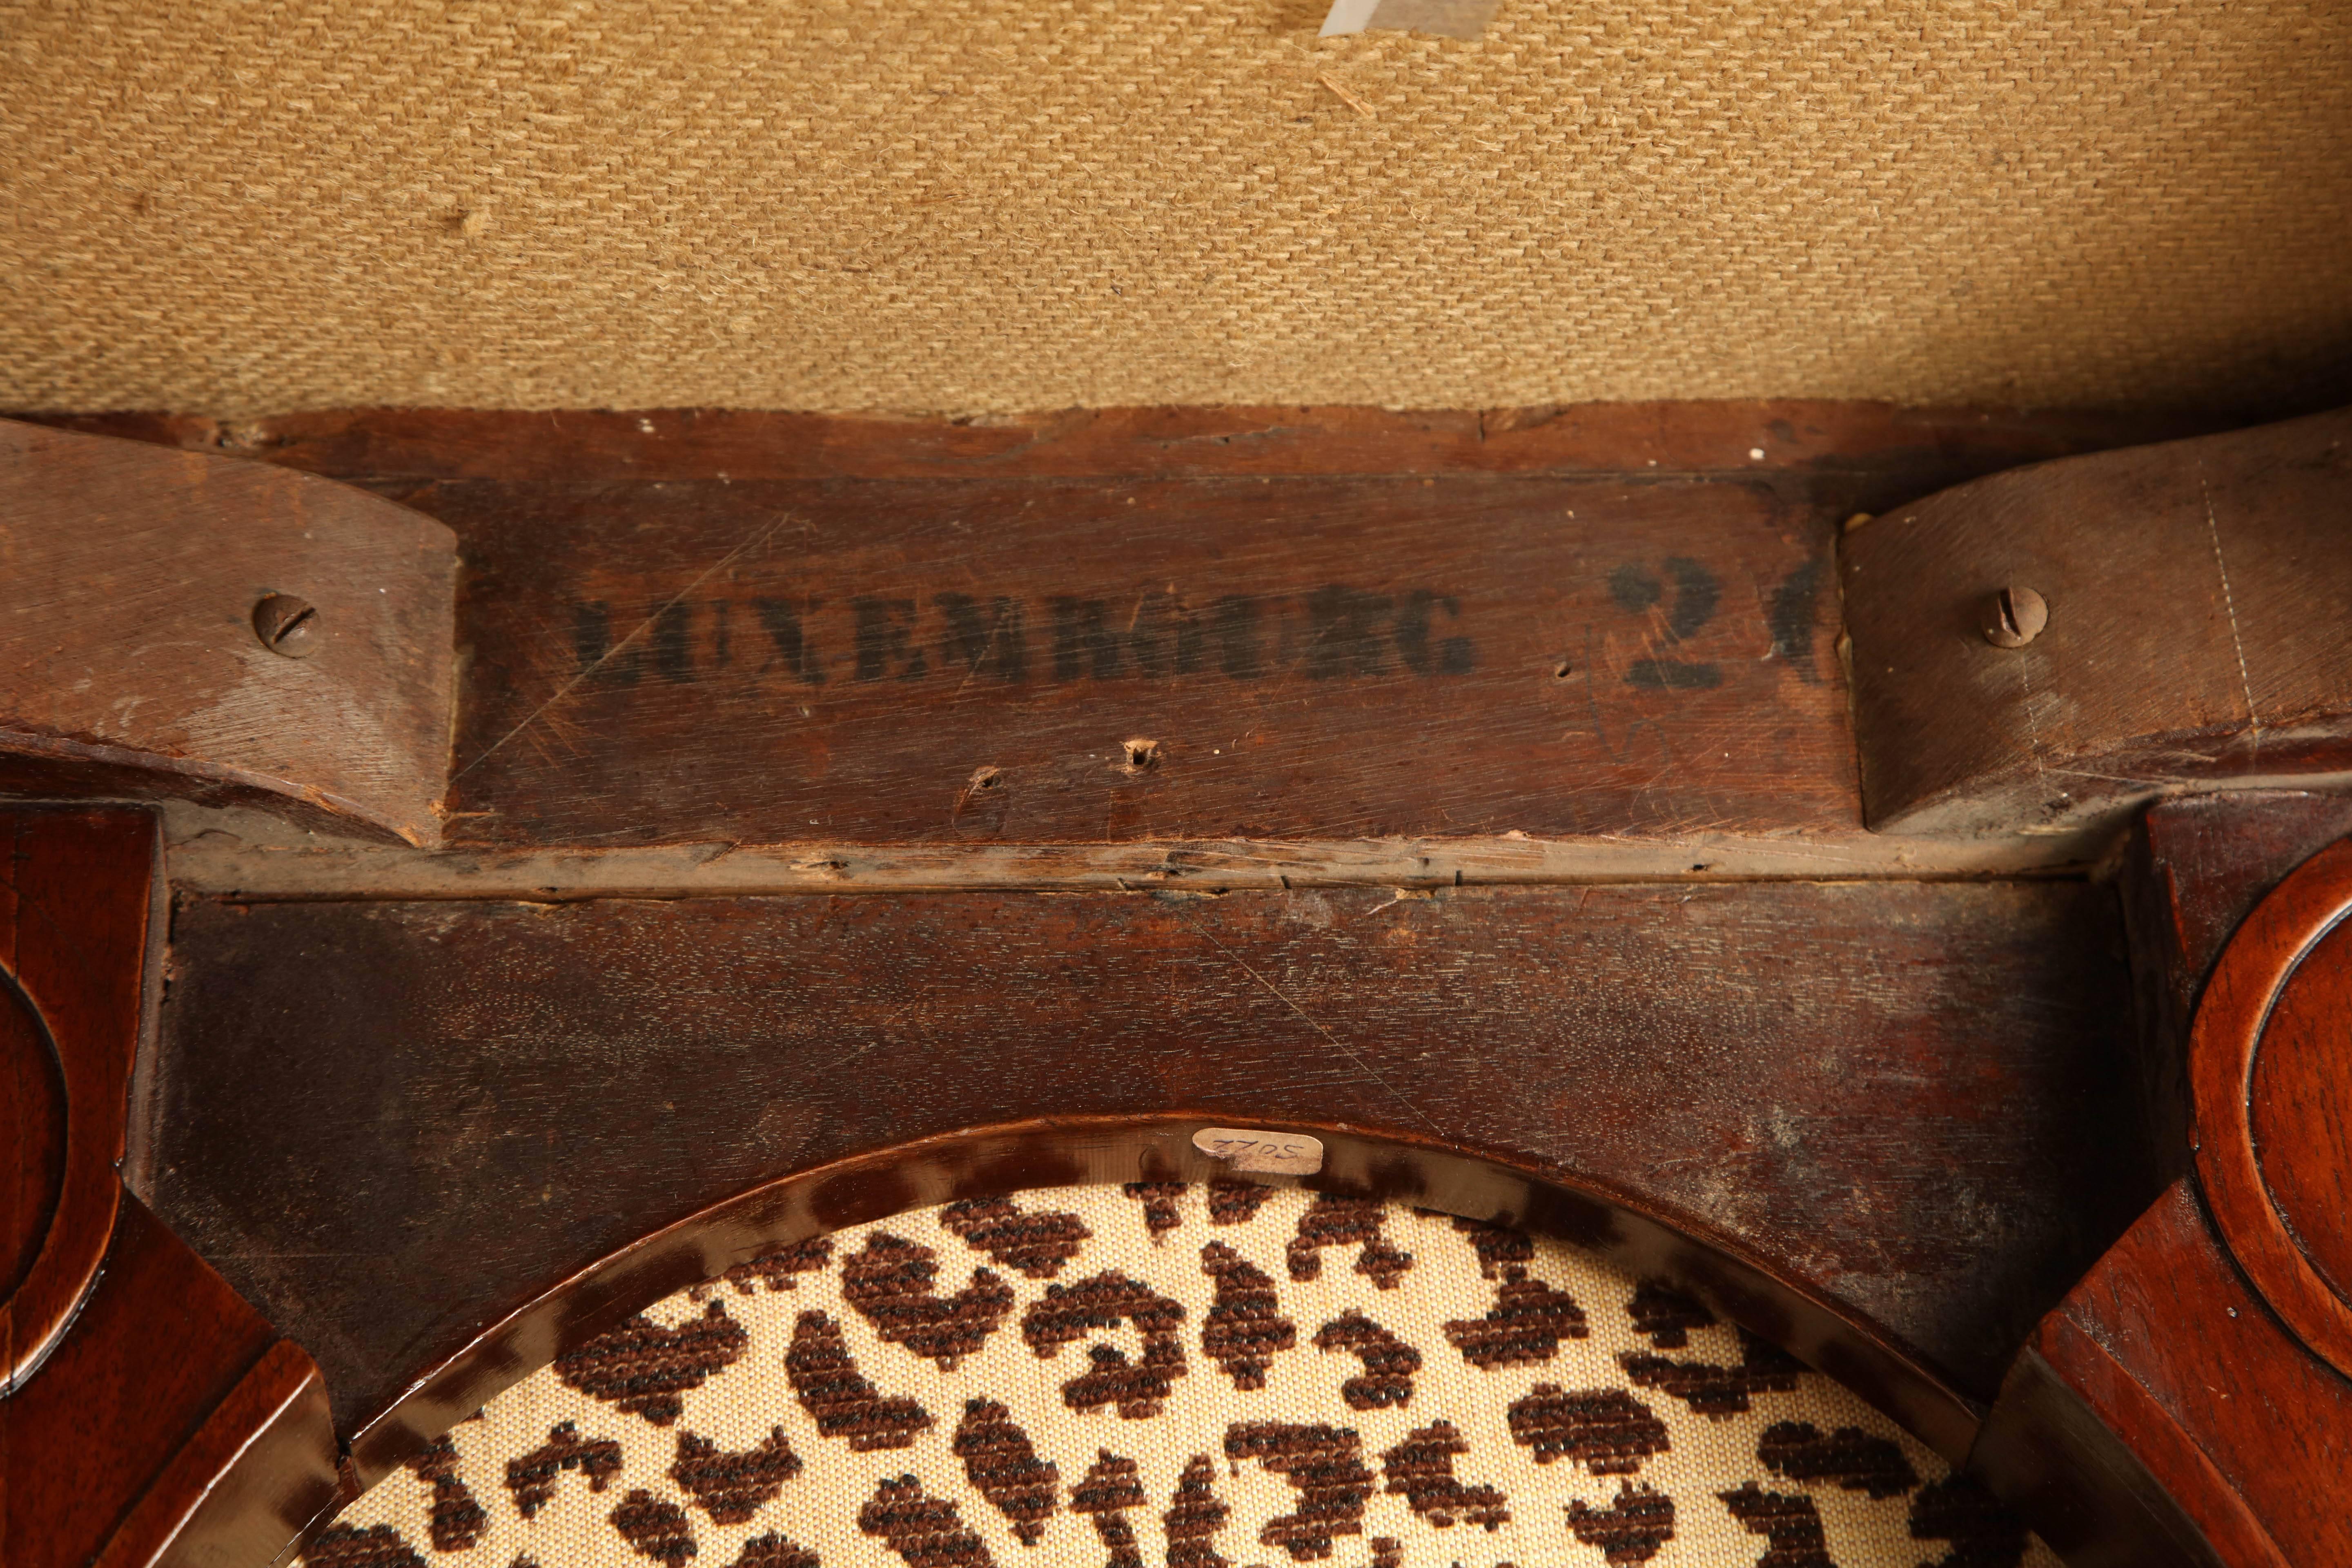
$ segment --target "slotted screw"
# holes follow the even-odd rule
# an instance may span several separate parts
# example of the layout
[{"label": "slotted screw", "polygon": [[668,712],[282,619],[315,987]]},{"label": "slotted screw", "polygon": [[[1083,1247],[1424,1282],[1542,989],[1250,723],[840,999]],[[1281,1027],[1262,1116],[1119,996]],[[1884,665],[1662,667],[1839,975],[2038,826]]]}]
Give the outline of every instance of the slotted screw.
[{"label": "slotted screw", "polygon": [[261,599],[254,608],[251,625],[264,647],[281,656],[299,659],[309,657],[319,646],[319,614],[313,605],[294,595],[272,594]]},{"label": "slotted screw", "polygon": [[2028,587],[2011,585],[2001,590],[1986,600],[1980,618],[1981,630],[1987,641],[1999,648],[2021,648],[2036,638],[2048,624],[2048,605],[2038,593]]}]

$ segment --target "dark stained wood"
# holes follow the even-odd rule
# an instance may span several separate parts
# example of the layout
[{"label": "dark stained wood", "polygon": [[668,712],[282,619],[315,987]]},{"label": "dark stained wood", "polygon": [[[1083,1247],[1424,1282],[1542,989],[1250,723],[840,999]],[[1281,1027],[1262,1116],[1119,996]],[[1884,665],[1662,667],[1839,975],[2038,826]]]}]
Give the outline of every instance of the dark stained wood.
[{"label": "dark stained wood", "polygon": [[1985,1425],[1973,1462],[2073,1563],[2221,1563],[2229,1568],[2299,1568],[2352,1561],[2352,1521],[2342,1486],[2352,1467],[2352,1143],[2344,1130],[2352,1112],[2352,837],[2313,848],[2352,819],[2352,802],[2287,794],[2170,803],[2150,811],[2125,865],[2142,1004],[2158,1014],[2147,1042],[2169,1055],[2179,1013],[2196,998],[2183,1057],[2161,1068],[2189,1169],[2039,1327]]},{"label": "dark stained wood", "polygon": [[[2231,1409],[2209,1434],[2189,1378],[2230,1394],[2219,1361],[2142,1370],[2133,1350],[2239,1304],[2299,1357],[2189,1207],[2109,1248],[2185,1163],[2188,1074],[2134,1062],[2113,890],[2084,884],[1904,883],[1066,897],[1008,894],[574,903],[184,903],[165,1033],[110,1113],[131,1183],[220,1276],[130,1199],[101,1282],[40,1373],[0,1410],[5,1501],[5,1562],[262,1561],[335,1498],[335,1428],[369,1479],[509,1382],[658,1296],[770,1245],[943,1199],[1055,1182],[1202,1177],[1202,1123],[1316,1131],[1331,1156],[1312,1184],[1531,1225],[1677,1280],[1843,1379],[1955,1458],[2003,1388],[1976,1458],[2078,1547],[2230,1563],[2339,1561],[2290,1500],[2241,1488],[2258,1427]],[[465,574],[450,838],[491,851],[823,840],[954,851],[1218,838],[1844,833],[1860,816],[1830,565],[1839,521],[2011,463],[2109,445],[2117,428],[1829,405],[1723,405],[1430,416],[1321,410],[1122,411],[982,426],[743,415],[339,413],[228,427],[196,419],[79,421],[209,454],[187,484],[272,519],[355,498],[268,466],[349,479],[444,518],[463,542]],[[2222,832],[2186,805],[2150,815],[2126,879],[2152,1035],[2179,1026],[2221,934],[2263,885],[2247,834],[2277,851],[2342,803]],[[2326,1225],[2345,1160],[2326,1027],[2346,999],[2315,992],[2278,1010],[2279,1050],[2246,1051],[2244,1138],[2279,1234],[2331,1289],[2347,1266]],[[2332,643],[2310,658],[2232,662],[2248,721],[2122,733],[2106,800],[1977,826],[2080,829],[2140,787],[2144,746],[2202,748],[2194,780],[2328,765],[2333,709],[2294,709],[2295,680],[2335,692]],[[351,826],[355,801],[77,736],[21,745],[0,786],[243,796],[256,790]],[[2163,495],[2112,509],[2206,530],[2231,584],[2232,657],[2338,566],[2272,549],[2242,582],[2230,531],[2247,487],[2340,485],[2323,450],[2303,467],[2194,473],[2222,502],[2186,522]],[[6,1035],[0,1105],[36,1134],[56,1102],[36,1051]],[[1,1223],[0,1268],[60,1163],[30,1136]],[[2325,1368],[2246,1339],[2273,1422]],[[2325,1403],[2301,1458],[2341,1457]],[[223,573],[215,527],[172,542]]]},{"label": "dark stained wood", "polygon": [[[2232,1528],[2243,1516],[2203,1474],[2210,1469],[2147,1394],[2077,1330],[2055,1318],[2042,1331],[2085,1387],[2078,1388],[2032,1347],[2021,1353],[1980,1430],[1969,1467],[2073,1568],[2231,1568],[2234,1561],[2280,1568],[2258,1533]],[[2130,1431],[2142,1445],[2160,1448],[2167,1474],[2211,1490],[2219,1506],[2208,1514],[2239,1556],[2226,1559],[2116,1428]]]},{"label": "dark stained wood", "polygon": [[2352,1372],[2352,1145],[2346,1130],[2352,1104],[2352,931],[2341,923],[2352,910],[2352,838],[2315,856],[2267,896],[2241,927],[2208,982],[2192,1029],[2189,1063],[2198,1181],[2224,1244],[2263,1300],[2313,1353],[2350,1377]]},{"label": "dark stained wood", "polygon": [[[1846,536],[1841,558],[1864,799],[1874,828],[1920,834],[2047,831],[2116,817],[2137,802],[2184,787],[2352,771],[2352,643],[2342,633],[2352,578],[2343,520],[2352,502],[2352,410],[2252,430],[2053,463],[1995,476],[1893,511]],[[1988,598],[2008,585],[2035,589],[2048,603],[2048,628],[2022,648],[1991,647],[1979,624]]]},{"label": "dark stained wood", "polygon": [[2147,953],[2152,967],[2159,963],[2185,1022],[2221,952],[2255,905],[2294,869],[2339,838],[2352,835],[2352,793],[2245,791],[2179,797],[2150,806],[2143,818],[2145,879],[2162,889],[2163,944]]},{"label": "dark stained wood", "polygon": [[[2352,1510],[2345,1507],[2344,1479],[2352,1464],[2352,1384],[2308,1354],[2244,1284],[2184,1180],[2172,1186],[2035,1332],[2032,1352],[1986,1424],[1973,1463],[2076,1568],[2112,1563],[2218,1563],[2228,1568],[2328,1568],[2352,1560]],[[2210,1556],[2179,1544],[2183,1519],[2204,1539]],[[2126,1455],[2101,1443],[2084,1417],[2117,1439]],[[2147,1479],[2158,1486],[2170,1507],[2147,1494]]]},{"label": "dark stained wood", "polygon": [[2340,924],[2313,946],[2293,977],[2279,990],[2242,1089],[2248,1148],[2254,1153],[2273,1234],[2303,1255],[2318,1284],[2340,1303],[2352,1295],[2352,925]]},{"label": "dark stained wood", "polygon": [[148,1564],[257,1565],[276,1562],[299,1533],[346,1500],[322,1378],[310,1357],[289,1340],[277,1340],[212,1411],[113,1532],[97,1559],[102,1568],[144,1568]]},{"label": "dark stained wood", "polygon": [[42,1135],[9,1149],[13,1191],[39,1193],[47,1199],[10,1227],[16,1264],[13,1292],[0,1299],[0,1394],[24,1381],[54,1349],[94,1281],[110,1237],[121,1186],[115,1169],[123,1158],[127,1094],[142,1022],[154,901],[152,870],[158,848],[152,818],[139,811],[0,811],[0,988],[12,1013],[11,1063],[36,1084],[45,1068],[55,1076],[17,1103]]},{"label": "dark stained wood", "polygon": [[1757,485],[1468,479],[1438,480],[916,481],[436,484],[410,495],[467,540],[461,619],[470,656],[449,792],[453,843],[604,847],[667,841],[1081,842],[1208,837],[1353,838],[1410,834],[1670,832],[1845,826],[1855,793],[1834,659],[1826,516]]},{"label": "dark stained wood", "polygon": [[[190,799],[270,805],[312,824],[425,844],[436,842],[453,688],[451,535],[437,523],[364,492],[264,466],[0,420],[0,795]],[[285,658],[262,646],[250,617],[269,594],[295,595],[316,607],[314,653]]]},{"label": "dark stained wood", "polygon": [[6,1509],[0,1510],[0,1559],[15,1568],[61,1568],[100,1561],[109,1566],[268,1561],[333,1500],[334,1447],[323,1411],[280,1413],[306,1373],[308,1362],[135,1200],[126,1198],[101,1282],[47,1363],[0,1406],[0,1472],[5,1472]]},{"label": "dark stained wood", "polygon": [[523,481],[884,479],[1328,476],[1371,475],[1809,471],[1853,482],[1855,505],[1892,504],[2021,463],[2207,433],[2220,425],[2179,416],[1908,408],[1867,402],[1731,401],[1604,404],[1477,411],[1391,411],[1356,407],[1179,407],[1076,410],[983,421],[894,420],[745,410],[541,411],[381,409],[320,411],[230,424],[194,416],[142,413],[31,416],[60,426],[247,457],[346,480],[488,479]]},{"label": "dark stained wood", "polygon": [[[37,1015],[11,986],[0,986],[0,1148],[10,1152],[5,1167],[0,1167],[0,1304],[8,1301],[32,1266],[48,1233],[63,1179],[66,1150],[66,1096],[56,1054]],[[14,1364],[4,1345],[0,1346],[0,1364]]]},{"label": "dark stained wood", "polygon": [[[820,1226],[1024,1182],[1133,1176],[1164,1136],[1093,1131],[1097,1122],[1316,1126],[1370,1141],[1355,1179],[1442,1199],[1436,1157],[1611,1200],[1744,1260],[1879,1346],[1878,1379],[1950,1390],[1908,1417],[1954,1450],[2029,1328],[2158,1190],[2124,1098],[2125,985],[2111,894],[2078,882],[2021,884],[1691,885],[1401,897],[1385,890],[1187,897],[971,895],[572,903],[185,903],[179,910],[154,1120],[152,1199],[173,1226],[321,1360],[346,1436],[381,1421],[409,1384],[569,1277],[751,1186],[870,1154],[882,1160],[846,1209],[810,1191],[784,1218]],[[537,1331],[483,1347],[458,1399],[554,1352]],[[885,1152],[933,1138],[955,1146],[896,1175]],[[601,1300],[646,1300],[684,1279],[671,1267]],[[1459,1201],[1498,1202],[1491,1181]]]},{"label": "dark stained wood", "polygon": [[[112,1568],[234,1561],[267,1562],[331,1499],[335,1447],[316,1369],[121,1185],[132,1063],[162,973],[157,828],[146,811],[17,808],[0,813],[0,1002],[17,1119],[36,1135],[0,1145],[13,1193],[46,1193],[34,1225],[11,1215],[11,1243],[33,1255],[0,1310],[9,1385],[0,1396],[0,1562],[16,1568],[102,1563]],[[46,1067],[51,1080],[40,1094],[21,1092]]]},{"label": "dark stained wood", "polygon": [[2191,1148],[2187,1068],[2189,1030],[2198,996],[2225,943],[2256,903],[2295,867],[2337,838],[2352,834],[2352,795],[2255,790],[2178,798],[2156,804],[2137,819],[2120,863],[2125,917],[2132,948],[2135,1006],[2143,1036],[2134,1069],[2155,1147],[2176,1151],[2172,1174],[2187,1173]]},{"label": "dark stained wood", "polygon": [[892,421],[751,412],[335,411],[229,426],[184,416],[49,416],[58,424],[247,457],[370,486],[449,521],[465,541],[467,670],[451,801],[453,843],[495,848],[677,843],[1062,844],[1175,837],[1841,832],[1860,822],[1826,560],[1838,522],[2011,464],[2185,433],[2178,419],[1898,410],[1883,405],[1787,402],[1623,405],[1457,413],[1315,408],[1087,410],[1001,422]]}]

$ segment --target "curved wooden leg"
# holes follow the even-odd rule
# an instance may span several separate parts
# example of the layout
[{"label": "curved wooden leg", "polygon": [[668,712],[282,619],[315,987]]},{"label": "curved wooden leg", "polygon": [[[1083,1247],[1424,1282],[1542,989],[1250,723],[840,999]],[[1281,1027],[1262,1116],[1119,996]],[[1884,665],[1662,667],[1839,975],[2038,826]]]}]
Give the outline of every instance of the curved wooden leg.
[{"label": "curved wooden leg", "polygon": [[2203,987],[2176,1081],[2189,1090],[2182,1114],[2194,1130],[2194,1173],[2179,1180],[2038,1327],[1982,1430],[1973,1462],[2011,1497],[2024,1502],[2051,1542],[2083,1565],[2167,1560],[2247,1568],[2308,1568],[2352,1561],[2352,1169],[2344,1132],[2352,1079],[2352,838],[2315,854],[2238,922],[2250,873],[2293,852],[2294,825],[2307,817],[2331,826],[2338,813],[2294,804],[2263,822],[2259,803],[2230,808],[2210,804],[2160,809],[2146,832],[2155,893],[2140,909],[2153,948],[2194,980],[2223,935],[2229,938]]},{"label": "curved wooden leg", "polygon": [[[11,1191],[42,1200],[11,1205],[5,1234],[22,1262],[0,1313],[8,1382],[0,1403],[0,1560],[16,1568],[267,1563],[336,1496],[337,1452],[319,1369],[121,1184],[125,1102],[153,968],[155,826],[142,811],[25,810],[0,814],[0,965],[11,984],[9,1101],[16,1128]],[[26,1128],[55,1128],[57,1136],[25,1138]]]}]

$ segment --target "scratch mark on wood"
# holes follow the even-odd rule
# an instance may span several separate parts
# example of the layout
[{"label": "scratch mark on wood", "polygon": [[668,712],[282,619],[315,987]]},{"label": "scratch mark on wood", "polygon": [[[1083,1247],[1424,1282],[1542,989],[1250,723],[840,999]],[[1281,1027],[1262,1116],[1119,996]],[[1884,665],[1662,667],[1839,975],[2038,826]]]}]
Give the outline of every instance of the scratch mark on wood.
[{"label": "scratch mark on wood", "polygon": [[449,774],[453,784],[522,732],[625,648],[648,633],[661,619],[714,577],[755,548],[761,547],[791,519],[780,516],[733,549],[611,646],[597,659],[578,671],[544,701],[467,763]]},{"label": "scratch mark on wood", "polygon": [[2035,711],[2029,664],[2021,658],[2019,665],[2022,692],[2021,708],[2028,733],[2029,755],[2033,764],[2037,782],[2046,774],[2046,769]]},{"label": "scratch mark on wood", "polygon": [[2258,755],[2261,742],[2261,727],[2252,689],[2250,672],[2235,607],[2233,595],[2218,529],[2218,521],[2209,482],[2200,476],[2200,488],[2205,503],[2209,533],[2224,596],[2224,605],[2240,673],[2248,716],[2250,753]]},{"label": "scratch mark on wood", "polygon": [[1418,1102],[1402,1094],[1360,1055],[1350,1048],[1229,947],[1188,910],[1184,917],[1209,943],[1325,1039],[1432,1133],[1442,1138],[1447,1135],[1427,1116]]}]

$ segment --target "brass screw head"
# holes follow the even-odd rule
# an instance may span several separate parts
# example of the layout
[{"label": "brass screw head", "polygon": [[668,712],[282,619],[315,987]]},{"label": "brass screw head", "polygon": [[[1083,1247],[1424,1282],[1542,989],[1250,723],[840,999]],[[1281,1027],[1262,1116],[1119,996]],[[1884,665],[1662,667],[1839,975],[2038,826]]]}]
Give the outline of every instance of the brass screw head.
[{"label": "brass screw head", "polygon": [[1979,624],[1986,641],[2000,648],[2021,648],[2034,640],[2048,625],[2048,604],[2032,588],[2012,585],[2000,590],[1984,603]]},{"label": "brass screw head", "polygon": [[312,605],[294,595],[272,594],[259,600],[251,615],[253,627],[263,646],[282,656],[294,658],[308,658],[320,644],[319,614]]}]

